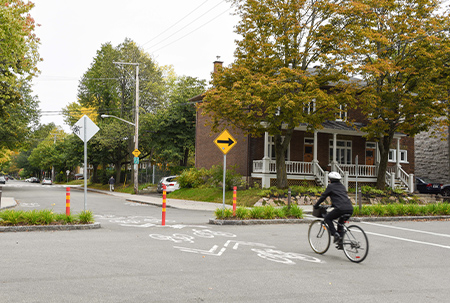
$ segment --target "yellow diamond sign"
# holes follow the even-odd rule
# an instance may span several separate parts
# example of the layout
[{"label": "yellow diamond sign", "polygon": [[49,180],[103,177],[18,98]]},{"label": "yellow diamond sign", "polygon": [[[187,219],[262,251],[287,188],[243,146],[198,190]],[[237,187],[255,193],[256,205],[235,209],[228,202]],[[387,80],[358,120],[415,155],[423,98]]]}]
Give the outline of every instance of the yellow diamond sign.
[{"label": "yellow diamond sign", "polygon": [[131,153],[136,157],[137,157],[141,154],[139,150],[137,149],[136,149]]},{"label": "yellow diamond sign", "polygon": [[235,146],[237,142],[226,129],[214,140],[214,142],[223,153],[226,154]]}]

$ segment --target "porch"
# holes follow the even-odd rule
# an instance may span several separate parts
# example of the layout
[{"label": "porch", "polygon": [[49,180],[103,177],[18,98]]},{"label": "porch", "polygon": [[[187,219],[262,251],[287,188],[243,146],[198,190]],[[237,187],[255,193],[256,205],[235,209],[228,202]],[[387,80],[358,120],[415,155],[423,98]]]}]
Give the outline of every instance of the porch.
[{"label": "porch", "polygon": [[[379,163],[378,161],[374,161],[375,165],[364,165],[358,164],[358,154],[354,160],[354,164],[343,164],[338,161],[337,133],[333,133],[333,139],[332,152],[330,147],[330,161],[325,165],[319,165],[317,153],[318,148],[317,131],[314,133],[312,153],[312,161],[285,161],[288,178],[292,183],[302,181],[325,187],[328,183],[328,171],[336,171],[340,173],[342,177],[342,182],[346,188],[358,186],[356,184],[375,184],[377,180]],[[386,186],[393,188],[401,188],[409,192],[413,192],[415,186],[414,175],[406,173],[400,163],[400,137],[397,137],[396,160],[395,164],[388,167],[385,177]],[[272,186],[271,180],[276,180],[276,161],[271,158],[268,147],[269,137],[266,132],[265,139],[265,147],[263,160],[253,160],[253,165],[251,174],[252,178],[261,180],[261,187],[266,188]],[[378,145],[375,145],[376,155],[374,158],[379,159]],[[362,157],[366,155],[359,155]]]}]

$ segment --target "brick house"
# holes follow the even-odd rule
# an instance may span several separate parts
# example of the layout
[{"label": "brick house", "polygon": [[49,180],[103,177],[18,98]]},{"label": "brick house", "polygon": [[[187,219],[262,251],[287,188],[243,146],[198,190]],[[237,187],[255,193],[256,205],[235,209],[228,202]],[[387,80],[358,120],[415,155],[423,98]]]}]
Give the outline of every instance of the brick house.
[{"label": "brick house", "polygon": [[[306,125],[299,125],[294,131],[286,157],[286,165],[288,185],[323,185],[328,183],[328,171],[339,171],[343,177],[343,182],[347,188],[355,187],[356,181],[360,185],[373,185],[376,181],[379,158],[378,146],[376,142],[367,141],[364,137],[365,133],[359,130],[363,124],[358,122],[354,127],[348,126],[345,120],[351,118],[360,121],[363,115],[357,110],[350,110],[334,121],[328,121],[323,124],[323,128],[312,133],[306,131]],[[231,135],[236,139],[237,143],[227,154],[227,167],[235,166],[236,171],[244,177],[249,185],[259,184],[263,187],[276,186],[276,176],[275,153],[273,146],[272,136],[266,132],[262,137],[253,137],[242,132],[228,129]],[[394,136],[395,144],[391,148],[386,179],[387,185],[391,187],[401,186],[412,192],[414,188],[414,139],[399,133]],[[213,142],[219,133],[212,133],[210,128],[204,125],[209,117],[203,116],[200,108],[196,115],[196,133],[195,164],[197,168],[211,168],[212,165],[223,165],[223,154]],[[200,102],[204,96],[200,95],[189,100]],[[214,70],[223,63],[217,60],[214,64]]]}]

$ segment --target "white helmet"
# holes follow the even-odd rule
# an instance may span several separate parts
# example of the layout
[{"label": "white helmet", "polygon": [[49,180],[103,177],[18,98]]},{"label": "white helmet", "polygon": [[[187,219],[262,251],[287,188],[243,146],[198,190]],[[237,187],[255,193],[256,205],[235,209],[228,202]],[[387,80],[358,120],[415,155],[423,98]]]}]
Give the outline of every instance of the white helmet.
[{"label": "white helmet", "polygon": [[330,179],[334,179],[339,180],[341,179],[341,175],[337,172],[333,172],[335,171],[331,172],[330,172],[328,176],[329,176]]}]

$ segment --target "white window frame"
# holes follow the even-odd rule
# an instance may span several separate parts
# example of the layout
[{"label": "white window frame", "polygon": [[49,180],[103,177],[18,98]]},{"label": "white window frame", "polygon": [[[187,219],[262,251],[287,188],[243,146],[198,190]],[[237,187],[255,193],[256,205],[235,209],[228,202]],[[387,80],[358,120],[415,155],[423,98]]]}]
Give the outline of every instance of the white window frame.
[{"label": "white window frame", "polygon": [[[269,135],[268,138],[268,154],[270,159],[272,160],[276,160],[275,150],[274,145],[274,136]],[[290,161],[290,142],[289,145],[286,152],[287,152],[287,154],[285,160],[286,161]],[[282,136],[283,141],[284,140],[284,136]]]},{"label": "white window frame", "polygon": [[[396,163],[397,151],[396,149],[390,149],[389,151],[388,158],[388,162],[395,163]],[[400,159],[399,163],[409,163],[408,160],[408,156],[407,158],[408,153],[407,150],[400,150]]]},{"label": "white window frame", "polygon": [[[336,143],[337,143],[336,150],[337,154],[337,158],[336,160],[338,164],[352,164],[352,141],[348,140],[337,140]],[[329,160],[330,162],[333,161],[333,141],[334,140],[330,139],[329,151],[330,155]],[[340,157],[339,158],[340,150],[345,150],[344,159],[346,163],[342,163]],[[338,142],[340,142],[344,144],[344,146],[338,146]],[[350,154],[347,153],[349,152]]]},{"label": "white window frame", "polygon": [[309,115],[310,114],[312,114],[315,110],[315,103],[316,99],[312,99],[312,100],[308,105],[304,107],[304,112]]},{"label": "white window frame", "polygon": [[346,121],[347,119],[347,106],[345,105],[339,105],[339,113],[337,113],[337,116],[336,121]]}]

